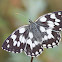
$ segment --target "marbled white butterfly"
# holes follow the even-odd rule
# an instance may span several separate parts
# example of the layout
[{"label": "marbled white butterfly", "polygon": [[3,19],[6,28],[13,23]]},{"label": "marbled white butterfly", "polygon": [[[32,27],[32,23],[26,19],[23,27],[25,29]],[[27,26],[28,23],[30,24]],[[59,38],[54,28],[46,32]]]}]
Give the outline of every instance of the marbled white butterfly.
[{"label": "marbled white butterfly", "polygon": [[58,45],[58,44],[61,38],[60,35],[59,31],[60,32],[62,29],[62,11],[58,11],[58,12],[49,13],[42,16],[37,19],[36,22],[28,21],[31,23],[28,25],[26,25],[19,28],[14,31],[5,41],[2,46],[2,50],[3,49],[10,52],[17,53],[21,53],[23,50],[26,54],[27,55],[32,57],[36,57],[39,56],[42,52],[44,47],[45,48],[52,48],[57,45]]}]

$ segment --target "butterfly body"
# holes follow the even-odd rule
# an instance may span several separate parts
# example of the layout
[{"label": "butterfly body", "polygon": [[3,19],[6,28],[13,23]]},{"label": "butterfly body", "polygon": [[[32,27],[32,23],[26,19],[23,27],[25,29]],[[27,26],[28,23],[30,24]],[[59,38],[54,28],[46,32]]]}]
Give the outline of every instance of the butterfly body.
[{"label": "butterfly body", "polygon": [[42,39],[42,35],[39,29],[38,28],[39,26],[35,23],[34,22],[30,24],[29,27],[29,31],[33,33],[32,34],[35,40],[40,42]]},{"label": "butterfly body", "polygon": [[3,49],[10,52],[17,53],[22,53],[20,52],[24,51],[26,55],[33,57],[36,57],[40,55],[44,49],[45,48],[52,48],[59,44],[60,38],[61,40],[60,32],[62,29],[62,11],[58,11],[58,12],[49,13],[42,16],[37,19],[36,22],[33,22],[29,20],[30,24],[28,25],[23,26],[15,30],[5,41],[2,46],[2,50]]}]

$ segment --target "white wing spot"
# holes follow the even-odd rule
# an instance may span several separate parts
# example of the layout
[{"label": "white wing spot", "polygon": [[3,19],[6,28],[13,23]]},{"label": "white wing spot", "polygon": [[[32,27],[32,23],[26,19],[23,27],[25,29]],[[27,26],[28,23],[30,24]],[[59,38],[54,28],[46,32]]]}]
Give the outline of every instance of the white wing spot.
[{"label": "white wing spot", "polygon": [[43,17],[41,17],[40,20],[42,22],[46,22],[47,18]]},{"label": "white wing spot", "polygon": [[8,48],[11,46],[8,44],[7,47]]},{"label": "white wing spot", "polygon": [[25,40],[24,36],[21,35],[19,39],[19,40],[21,43],[25,43],[26,40]]},{"label": "white wing spot", "polygon": [[38,52],[38,51],[36,51],[35,53],[37,56]]},{"label": "white wing spot", "polygon": [[31,54],[34,55],[34,53]]},{"label": "white wing spot", "polygon": [[62,28],[59,28],[59,30],[62,30]]},{"label": "white wing spot", "polygon": [[58,40],[55,41],[58,43]]},{"label": "white wing spot", "polygon": [[24,51],[22,50],[24,49],[20,49],[20,52]]},{"label": "white wing spot", "polygon": [[60,24],[56,22],[54,22],[56,23],[54,24],[58,26]]},{"label": "white wing spot", "polygon": [[57,37],[58,40],[60,40],[60,37]]},{"label": "white wing spot", "polygon": [[59,19],[55,19],[56,22],[60,22],[60,20]]},{"label": "white wing spot", "polygon": [[12,53],[15,53],[13,50]]},{"label": "white wing spot", "polygon": [[24,33],[25,32],[25,28],[20,28],[19,31],[19,33]]},{"label": "white wing spot", "polygon": [[22,35],[20,35],[19,40],[20,42],[22,39]]},{"label": "white wing spot", "polygon": [[29,36],[32,40],[33,37],[33,33],[31,32],[29,32]]},{"label": "white wing spot", "polygon": [[48,37],[48,39],[54,38],[55,37],[51,34],[49,34]]},{"label": "white wing spot", "polygon": [[51,47],[51,44],[48,44],[48,47]]},{"label": "white wing spot", "polygon": [[53,24],[49,24],[47,25],[51,28],[54,28],[55,25]]},{"label": "white wing spot", "polygon": [[43,44],[43,47],[46,47],[46,44]]},{"label": "white wing spot", "polygon": [[17,42],[17,47],[20,47],[20,41]]},{"label": "white wing spot", "polygon": [[7,50],[6,50],[7,52],[9,51]]},{"label": "white wing spot", "polygon": [[32,48],[33,48],[31,39],[28,39],[27,42],[27,44],[29,44],[32,50]]},{"label": "white wing spot", "polygon": [[6,50],[5,48],[4,50]]},{"label": "white wing spot", "polygon": [[16,46],[17,42],[18,41],[14,41],[13,46]]},{"label": "white wing spot", "polygon": [[53,47],[49,47],[47,48],[51,48]]},{"label": "white wing spot", "polygon": [[39,52],[42,52],[42,49],[39,49]]},{"label": "white wing spot", "polygon": [[51,21],[47,21],[48,24],[53,24],[53,22]]},{"label": "white wing spot", "polygon": [[46,30],[47,34],[51,34],[52,29],[48,29]]},{"label": "white wing spot", "polygon": [[47,40],[48,38],[49,37],[45,35],[44,38],[44,40]]},{"label": "white wing spot", "polygon": [[54,28],[54,23],[51,21],[47,21],[49,27]]},{"label": "white wing spot", "polygon": [[34,41],[35,45],[38,45],[38,42],[36,41]]},{"label": "white wing spot", "polygon": [[56,19],[56,17],[54,13],[50,15],[50,18],[55,19]]},{"label": "white wing spot", "polygon": [[23,36],[21,42],[21,43],[25,43],[26,41],[26,40]]},{"label": "white wing spot", "polygon": [[16,38],[16,35],[14,34],[12,34],[11,37],[13,40],[13,42]]},{"label": "white wing spot", "polygon": [[61,12],[58,12],[58,15],[61,15]]},{"label": "white wing spot", "polygon": [[42,38],[42,41],[44,41],[44,38]]},{"label": "white wing spot", "polygon": [[18,53],[17,51],[16,53]]},{"label": "white wing spot", "polygon": [[33,42],[32,47],[35,47],[35,43],[34,44]]},{"label": "white wing spot", "polygon": [[55,41],[54,43],[53,41],[52,45],[56,45]]},{"label": "white wing spot", "polygon": [[[31,57],[31,55],[28,55],[29,56]],[[25,54],[27,55],[26,53]],[[33,57],[33,56],[32,55],[32,57]]]},{"label": "white wing spot", "polygon": [[2,47],[1,47],[2,49],[4,48]]},{"label": "white wing spot", "polygon": [[54,38],[54,37],[51,33],[52,29],[47,29],[46,31],[48,35],[48,39]]},{"label": "white wing spot", "polygon": [[12,52],[10,51],[9,51],[7,52]]},{"label": "white wing spot", "polygon": [[9,43],[9,40],[6,40],[7,43]]},{"label": "white wing spot", "polygon": [[41,32],[45,32],[45,28],[41,26],[40,27]]}]

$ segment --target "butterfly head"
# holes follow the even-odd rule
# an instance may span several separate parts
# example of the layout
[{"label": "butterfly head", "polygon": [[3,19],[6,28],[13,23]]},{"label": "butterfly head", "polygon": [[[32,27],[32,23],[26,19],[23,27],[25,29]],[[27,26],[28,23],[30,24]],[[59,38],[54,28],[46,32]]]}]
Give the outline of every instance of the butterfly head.
[{"label": "butterfly head", "polygon": [[34,22],[30,19],[29,18],[29,23],[33,23]]}]

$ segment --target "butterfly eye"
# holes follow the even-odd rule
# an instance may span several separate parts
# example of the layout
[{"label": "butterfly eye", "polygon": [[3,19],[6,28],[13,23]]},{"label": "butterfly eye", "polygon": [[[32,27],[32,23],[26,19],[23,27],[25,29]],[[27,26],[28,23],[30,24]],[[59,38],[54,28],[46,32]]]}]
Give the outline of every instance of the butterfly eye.
[{"label": "butterfly eye", "polygon": [[28,22],[33,23],[31,19],[28,20],[30,21]]}]

